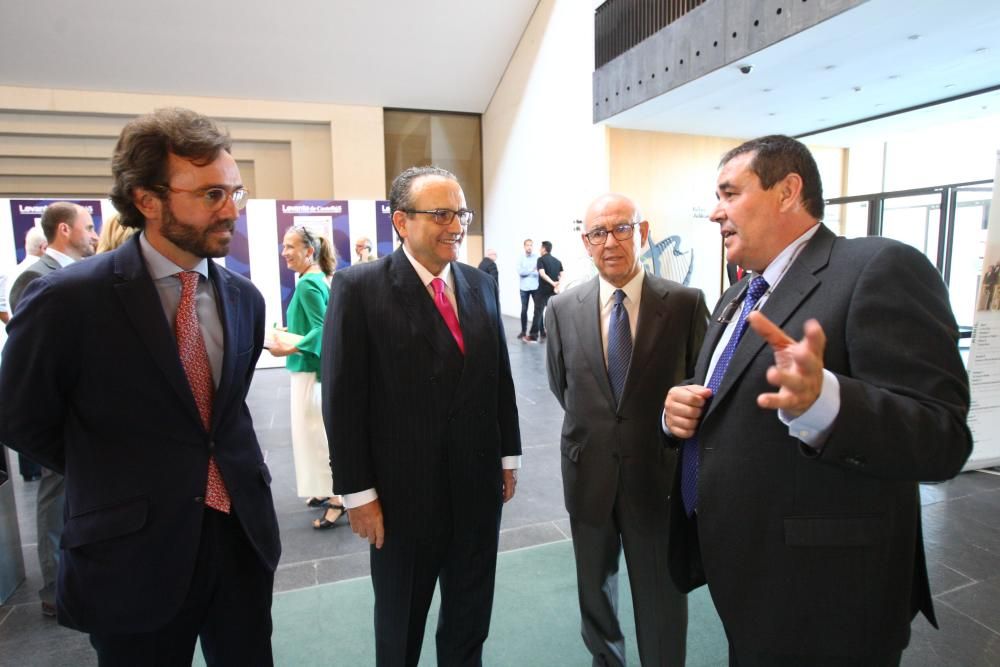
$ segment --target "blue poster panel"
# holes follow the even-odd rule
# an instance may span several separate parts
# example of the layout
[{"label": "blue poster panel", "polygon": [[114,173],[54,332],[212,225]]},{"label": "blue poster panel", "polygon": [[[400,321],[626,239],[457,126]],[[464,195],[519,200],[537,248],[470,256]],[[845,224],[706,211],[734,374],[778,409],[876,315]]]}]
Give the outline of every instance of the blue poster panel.
[{"label": "blue poster panel", "polygon": [[99,234],[102,224],[101,202],[97,200],[53,199],[10,199],[12,227],[17,262],[22,261],[26,254],[24,246],[25,235],[32,227],[39,223],[43,213],[49,204],[59,201],[65,201],[79,205],[88,210],[93,219],[96,230]]},{"label": "blue poster panel", "polygon": [[352,248],[350,242],[348,204],[347,200],[276,200],[277,236],[277,249],[276,254],[279,265],[279,277],[283,320],[295,286],[295,275],[286,265],[280,254],[284,234],[293,226],[303,226],[316,234],[324,236],[331,241],[335,251],[337,270],[349,266]]}]

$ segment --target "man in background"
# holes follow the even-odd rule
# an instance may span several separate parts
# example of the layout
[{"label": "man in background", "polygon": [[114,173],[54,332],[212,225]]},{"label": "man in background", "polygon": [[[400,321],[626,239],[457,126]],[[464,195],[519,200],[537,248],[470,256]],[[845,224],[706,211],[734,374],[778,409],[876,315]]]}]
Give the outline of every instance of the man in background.
[{"label": "man in background", "polygon": [[163,109],[130,121],[122,131],[112,157],[112,199],[124,226],[143,230],[119,248],[37,279],[28,289],[9,327],[8,357],[0,368],[0,441],[25,452],[66,478],[66,512],[58,586],[59,623],[88,633],[101,665],[190,664],[198,639],[208,665],[271,665],[271,593],[280,547],[270,481],[245,400],[262,346],[265,312],[263,297],[249,281],[211,260],[227,255],[238,213],[247,200],[229,138],[210,119],[185,109]]},{"label": "man in background", "polygon": [[552,245],[551,241],[542,241],[541,255],[538,259],[536,265],[538,276],[539,284],[535,294],[535,306],[531,330],[525,340],[531,341],[544,340],[546,336],[545,322],[543,318],[548,301],[556,292],[559,288],[559,283],[563,273],[563,264],[551,254]]},{"label": "man in background", "polygon": [[489,248],[486,252],[484,257],[478,266],[479,270],[483,271],[492,277],[498,284],[498,268],[496,262],[497,254],[495,249]]},{"label": "man in background", "polygon": [[417,665],[421,651],[425,622],[436,584],[440,584],[440,608],[436,639],[438,665],[479,666],[491,619],[501,507],[513,497],[521,448],[513,383],[495,282],[476,269],[456,261],[472,215],[455,175],[434,167],[410,167],[394,179],[389,196],[393,223],[403,245],[379,262],[334,273],[321,353],[323,404],[336,494],[343,495],[353,531],[369,541],[375,608],[376,663],[381,666]]},{"label": "man in background", "polygon": [[[98,239],[91,214],[79,205],[67,202],[55,202],[46,207],[41,218],[40,226],[46,240],[46,251],[18,276],[11,288],[10,300],[11,312],[17,312],[25,289],[36,280],[95,253]],[[42,614],[55,617],[57,609],[57,594],[56,587],[60,558],[60,542],[63,531],[65,481],[63,475],[49,467],[39,466],[41,477],[37,494],[36,517],[39,561],[43,584],[40,594]],[[4,365],[13,363],[17,350],[15,346],[7,344]],[[22,457],[33,461],[31,454]],[[33,373],[32,369],[26,369],[27,374]],[[30,317],[26,312],[21,318]]]},{"label": "man in background", "polygon": [[739,145],[722,158],[717,184],[718,203],[709,218],[718,224],[727,259],[750,272],[723,294],[713,315],[691,382],[671,388],[665,402],[665,427],[681,453],[678,486],[683,503],[671,503],[671,573],[685,592],[706,582],[729,639],[731,665],[898,665],[910,636],[910,622],[919,610],[936,626],[922,539],[919,481],[943,481],[959,473],[971,450],[968,379],[957,347],[958,333],[947,289],[936,269],[919,250],[887,238],[840,238],[823,225],[824,201],[818,168],[807,147],[787,136],[768,136]]},{"label": "man in background", "polygon": [[363,236],[356,239],[355,244],[355,252],[358,260],[354,263],[367,263],[375,260],[376,258],[373,252],[373,248],[372,243],[369,238]]},{"label": "man in background", "polygon": [[[539,284],[537,265],[537,257],[533,252],[533,239],[525,239],[523,244],[524,254],[518,261],[518,269],[520,284],[521,311],[520,316],[521,330],[517,337],[520,341],[527,337],[528,325],[528,302],[535,299],[535,294]],[[534,312],[538,313],[538,304],[534,302]]]},{"label": "man in background", "polygon": [[549,386],[565,412],[562,431],[562,477],[575,554],[582,637],[596,665],[625,666],[625,642],[618,616],[618,570],[623,548],[631,587],[640,660],[643,665],[684,665],[686,649],[687,599],[673,586],[667,566],[669,501],[677,454],[662,447],[659,410],[667,389],[691,375],[707,324],[707,311],[701,291],[643,272],[639,257],[649,231],[634,202],[623,195],[609,194],[598,198],[587,208],[582,240],[599,276],[552,299],[546,318],[550,335],[546,349]]},{"label": "man in background", "polygon": [[[47,242],[44,233],[39,225],[35,225],[28,230],[25,236],[25,258],[6,273],[0,276],[0,320],[6,325],[12,313],[9,300],[11,288],[21,274],[40,259],[47,248]],[[19,471],[26,483],[41,480],[42,470],[41,466],[19,453],[18,455]],[[6,335],[5,330],[0,333],[0,347],[6,342]]]}]

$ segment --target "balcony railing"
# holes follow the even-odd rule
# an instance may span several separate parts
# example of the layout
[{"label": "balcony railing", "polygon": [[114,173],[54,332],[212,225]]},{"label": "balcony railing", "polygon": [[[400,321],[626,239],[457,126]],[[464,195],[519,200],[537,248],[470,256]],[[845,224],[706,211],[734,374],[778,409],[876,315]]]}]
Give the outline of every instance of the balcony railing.
[{"label": "balcony railing", "polygon": [[607,0],[595,10],[595,70],[633,47],[656,32],[705,2],[705,0]]}]

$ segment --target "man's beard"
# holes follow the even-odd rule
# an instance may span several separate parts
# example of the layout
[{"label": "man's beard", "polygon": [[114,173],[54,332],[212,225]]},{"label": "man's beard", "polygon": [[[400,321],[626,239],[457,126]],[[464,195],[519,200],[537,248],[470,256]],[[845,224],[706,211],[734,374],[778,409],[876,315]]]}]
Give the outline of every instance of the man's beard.
[{"label": "man's beard", "polygon": [[228,254],[231,239],[213,241],[210,236],[218,230],[223,229],[231,232],[235,226],[235,219],[225,219],[203,228],[197,227],[175,218],[169,205],[163,209],[163,217],[160,229],[161,235],[179,248],[198,257],[206,258],[223,257]]}]

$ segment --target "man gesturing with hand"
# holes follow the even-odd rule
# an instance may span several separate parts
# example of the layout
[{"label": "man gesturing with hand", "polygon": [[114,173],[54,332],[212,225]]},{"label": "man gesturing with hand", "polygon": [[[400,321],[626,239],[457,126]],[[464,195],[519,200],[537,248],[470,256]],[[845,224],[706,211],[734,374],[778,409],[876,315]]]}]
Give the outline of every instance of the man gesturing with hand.
[{"label": "man gesturing with hand", "polygon": [[815,161],[804,145],[783,135],[750,140],[723,156],[717,186],[718,204],[709,217],[719,225],[728,259],[750,272],[720,297],[691,381],[669,389],[664,406],[664,431],[681,455],[671,507],[671,575],[683,591],[707,582],[730,643],[731,665],[898,665],[909,639],[911,619],[920,610],[935,624],[921,535],[918,481],[945,480],[959,473],[972,448],[966,419],[969,403],[968,380],[957,349],[957,328],[941,276],[919,251],[886,238],[844,239],[823,225],[823,193]]}]

